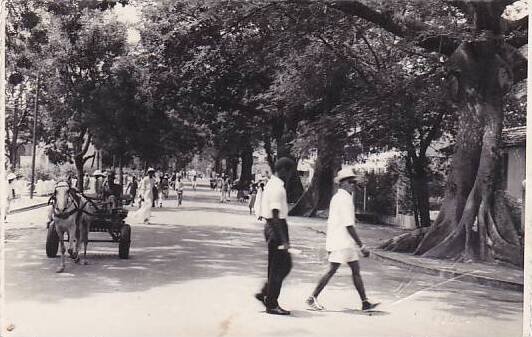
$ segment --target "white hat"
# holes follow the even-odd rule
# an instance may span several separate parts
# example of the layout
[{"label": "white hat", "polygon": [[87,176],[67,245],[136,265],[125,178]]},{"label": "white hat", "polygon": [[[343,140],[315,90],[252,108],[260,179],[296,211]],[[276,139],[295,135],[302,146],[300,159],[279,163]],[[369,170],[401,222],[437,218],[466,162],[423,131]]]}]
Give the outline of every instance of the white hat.
[{"label": "white hat", "polygon": [[336,184],[343,180],[349,178],[355,178],[356,176],[352,168],[345,168],[340,170],[334,180]]},{"label": "white hat", "polygon": [[16,179],[16,175],[14,173],[10,173],[7,177],[8,180],[12,180]]},{"label": "white hat", "polygon": [[148,168],[147,172],[155,172],[155,169],[151,167],[149,168]]},{"label": "white hat", "polygon": [[99,170],[95,170],[93,174],[93,176],[103,176],[102,172]]}]

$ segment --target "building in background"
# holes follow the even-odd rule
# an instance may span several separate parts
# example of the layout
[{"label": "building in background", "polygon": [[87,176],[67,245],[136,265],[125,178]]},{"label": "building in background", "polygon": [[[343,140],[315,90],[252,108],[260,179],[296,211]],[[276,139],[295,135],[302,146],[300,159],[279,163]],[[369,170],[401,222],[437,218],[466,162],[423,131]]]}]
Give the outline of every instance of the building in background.
[{"label": "building in background", "polygon": [[525,178],[526,173],[525,169],[526,163],[526,126],[504,129],[502,133],[502,145],[501,143],[503,166],[503,185],[508,195],[518,200],[522,199],[522,183]]}]

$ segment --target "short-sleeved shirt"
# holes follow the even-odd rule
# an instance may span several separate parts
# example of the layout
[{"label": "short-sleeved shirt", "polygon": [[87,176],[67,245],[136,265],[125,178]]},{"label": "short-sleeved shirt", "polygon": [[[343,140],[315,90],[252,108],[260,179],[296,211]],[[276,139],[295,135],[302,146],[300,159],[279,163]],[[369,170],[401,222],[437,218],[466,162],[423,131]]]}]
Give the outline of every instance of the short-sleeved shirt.
[{"label": "short-sleeved shirt", "polygon": [[273,218],[272,210],[275,209],[279,210],[279,219],[286,219],[288,215],[288,206],[286,192],[283,181],[276,176],[272,176],[264,188],[261,199],[261,216],[266,219],[270,219]]},{"label": "short-sleeved shirt", "polygon": [[347,229],[348,226],[355,226],[355,210],[352,195],[343,189],[339,189],[330,202],[329,215],[327,223],[326,251],[333,251],[348,248],[356,248],[355,243]]}]

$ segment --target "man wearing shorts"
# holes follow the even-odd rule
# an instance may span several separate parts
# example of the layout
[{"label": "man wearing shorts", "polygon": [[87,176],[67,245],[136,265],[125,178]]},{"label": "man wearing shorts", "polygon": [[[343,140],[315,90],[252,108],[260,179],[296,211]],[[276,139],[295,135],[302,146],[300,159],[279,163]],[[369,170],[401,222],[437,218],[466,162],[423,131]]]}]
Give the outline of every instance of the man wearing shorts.
[{"label": "man wearing shorts", "polygon": [[[305,301],[313,310],[324,310],[324,307],[318,303],[317,298],[318,296],[338,269],[342,263],[346,263],[351,269],[352,273],[353,282],[362,302],[362,310],[369,310],[376,307],[378,303],[373,304],[368,301],[360,273],[359,261],[359,251],[365,257],[369,256],[369,252],[362,243],[355,229],[355,210],[352,196],[354,192],[356,183],[354,171],[346,168],[339,171],[334,181],[339,184],[338,192],[333,196],[330,204],[329,213],[326,243],[326,249],[329,253],[328,260],[330,264],[329,269],[321,278],[312,295]],[[360,247],[360,251],[356,246]]]}]

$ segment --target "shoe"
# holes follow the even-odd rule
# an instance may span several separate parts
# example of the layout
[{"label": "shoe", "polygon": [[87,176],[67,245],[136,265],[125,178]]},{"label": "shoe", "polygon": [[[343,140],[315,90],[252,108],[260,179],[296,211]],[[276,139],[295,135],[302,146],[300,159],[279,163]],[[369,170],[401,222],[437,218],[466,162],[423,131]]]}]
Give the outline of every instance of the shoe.
[{"label": "shoe", "polygon": [[370,303],[370,302],[366,300],[362,302],[362,311],[372,310],[373,309],[379,305],[381,303]]},{"label": "shoe", "polygon": [[261,293],[257,293],[253,296],[264,305],[265,305],[265,296]]},{"label": "shoe", "polygon": [[279,306],[278,306],[274,308],[267,308],[266,311],[268,314],[279,315],[290,315],[290,311],[285,310],[283,309]]},{"label": "shoe", "polygon": [[319,311],[326,309],[318,302],[316,297],[312,296],[306,300],[306,303],[311,309]]}]

